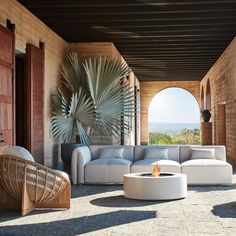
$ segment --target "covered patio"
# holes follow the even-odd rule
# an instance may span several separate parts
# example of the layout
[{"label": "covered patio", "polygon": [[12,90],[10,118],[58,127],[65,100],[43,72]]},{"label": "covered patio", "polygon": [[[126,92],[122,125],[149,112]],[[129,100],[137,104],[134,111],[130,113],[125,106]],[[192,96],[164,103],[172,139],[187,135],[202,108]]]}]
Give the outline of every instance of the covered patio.
[{"label": "covered patio", "polygon": [[[236,0],[184,1],[164,0],[156,1],[146,0],[94,1],[85,1],[67,0],[63,1],[21,0],[0,0],[0,156],[0,190],[2,197],[0,204],[0,235],[137,235],[236,235],[236,177],[233,173],[231,185],[231,172],[235,173],[236,161],[236,22]],[[52,127],[53,107],[52,103],[53,97],[59,90],[59,98],[63,101],[60,107],[65,119],[80,114],[84,115],[87,111],[82,109],[84,104],[94,105],[95,109],[89,108],[87,113],[92,116],[84,116],[81,125],[87,120],[97,122],[96,111],[104,120],[114,110],[112,106],[98,110],[99,101],[95,96],[92,89],[100,85],[90,78],[88,58],[94,58],[95,63],[99,57],[120,62],[121,67],[125,64],[125,71],[114,88],[129,92],[130,102],[120,99],[127,112],[132,107],[132,115],[125,117],[123,109],[119,114],[117,123],[112,123],[116,136],[105,129],[104,133],[109,133],[108,140],[94,132],[87,131],[93,126],[80,127],[85,134],[82,138],[82,148],[68,154],[65,161],[62,155],[61,145],[65,140],[59,139]],[[182,88],[193,95],[199,107],[201,145],[197,147],[186,144],[159,146],[157,161],[150,162],[154,155],[147,157],[145,153],[150,147],[148,121],[148,107],[155,94],[167,88]],[[174,163],[174,169],[168,169],[168,164],[161,166],[161,172],[180,173],[189,177],[186,185],[188,189],[186,197],[176,200],[137,200],[125,198],[123,190],[123,174],[134,172],[150,172],[152,163]],[[58,199],[54,198],[57,207],[66,198],[66,210],[38,210],[30,212],[37,204],[29,211],[25,205],[31,204],[30,194],[22,204],[28,214],[21,218],[19,208],[19,198],[14,205],[14,195],[7,206],[7,187],[13,183],[19,193],[25,194],[31,192],[42,209],[38,194],[45,198],[45,188],[49,193],[48,198],[53,197],[56,187],[56,183],[65,180],[67,192]],[[67,75],[62,65],[69,62],[79,71],[79,62],[90,81],[88,85],[91,95],[86,94],[84,100],[75,99],[81,90],[74,91],[69,80],[63,82],[62,77],[67,79]],[[32,157],[22,161],[13,158],[16,164],[11,164],[9,156],[3,151],[10,146],[22,146],[31,153]],[[66,104],[69,92],[61,93],[64,87],[73,90],[76,107],[82,106],[81,110],[70,113],[73,107],[73,102]],[[184,162],[193,161],[192,151],[207,155],[196,162],[201,164],[184,167]],[[90,144],[105,145],[123,150],[112,149],[101,157],[98,146],[90,148]],[[208,111],[212,116],[206,123],[201,116],[203,111]],[[195,174],[191,178],[191,173],[197,173],[204,181],[196,181]],[[29,190],[32,182],[42,190]],[[51,185],[39,183],[40,176],[46,183],[49,177]],[[215,163],[208,173],[206,165]],[[64,171],[68,174],[63,177],[61,173],[54,170]],[[12,176],[17,179],[7,185]],[[77,140],[73,136],[69,141],[73,143]],[[65,191],[59,188],[58,195]],[[141,163],[134,167],[134,161]],[[19,165],[23,170],[17,172]],[[113,171],[115,177],[110,181]],[[124,152],[124,147],[131,149]],[[84,82],[80,79],[79,86]],[[18,173],[24,173],[22,178]],[[6,209],[12,204],[12,209]],[[84,140],[92,143],[83,143]],[[47,168],[53,169],[51,173]]]}]

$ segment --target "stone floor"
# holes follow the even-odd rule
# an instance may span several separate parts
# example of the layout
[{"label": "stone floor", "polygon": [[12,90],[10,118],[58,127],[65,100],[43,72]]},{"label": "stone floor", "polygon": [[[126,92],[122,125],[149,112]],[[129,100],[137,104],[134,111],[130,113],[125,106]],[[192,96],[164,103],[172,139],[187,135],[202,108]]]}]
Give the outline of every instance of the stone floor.
[{"label": "stone floor", "polygon": [[180,236],[191,235],[215,235],[219,236],[228,235],[236,236],[236,185],[228,186],[216,186],[188,187],[188,197],[182,200],[168,201],[142,201],[125,199],[122,195],[122,186],[93,186],[72,186],[72,192],[71,209],[64,211],[35,211],[24,217],[19,217],[19,212],[11,211],[3,211],[0,215],[0,235],[4,236],[23,235],[36,236],[58,235],[56,236],[89,235],[113,236],[120,235],[153,235],[157,236],[166,235]]}]

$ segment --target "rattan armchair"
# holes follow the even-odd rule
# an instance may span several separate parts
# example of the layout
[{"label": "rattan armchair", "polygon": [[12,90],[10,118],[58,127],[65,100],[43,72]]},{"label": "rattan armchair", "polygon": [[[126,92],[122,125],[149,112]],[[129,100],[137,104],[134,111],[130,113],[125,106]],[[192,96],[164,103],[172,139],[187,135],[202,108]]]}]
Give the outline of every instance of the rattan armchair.
[{"label": "rattan armchair", "polygon": [[19,158],[11,156],[4,155],[0,155],[0,208],[21,208],[21,214],[25,215],[37,208],[61,208],[66,209],[70,208],[71,185],[69,180],[61,174],[44,166],[34,162],[29,161]]}]

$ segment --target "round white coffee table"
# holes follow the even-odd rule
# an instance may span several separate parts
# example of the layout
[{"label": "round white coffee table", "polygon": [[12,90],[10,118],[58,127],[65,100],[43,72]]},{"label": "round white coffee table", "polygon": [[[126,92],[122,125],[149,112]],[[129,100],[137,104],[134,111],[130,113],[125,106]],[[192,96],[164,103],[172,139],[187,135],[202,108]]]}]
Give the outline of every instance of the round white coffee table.
[{"label": "round white coffee table", "polygon": [[133,173],[124,175],[124,184],[123,188],[124,192],[124,196],[131,199],[150,200],[171,200],[183,198],[187,196],[187,178],[185,174],[177,173],[161,173],[160,176],[156,177],[151,176],[151,173],[145,173]]}]

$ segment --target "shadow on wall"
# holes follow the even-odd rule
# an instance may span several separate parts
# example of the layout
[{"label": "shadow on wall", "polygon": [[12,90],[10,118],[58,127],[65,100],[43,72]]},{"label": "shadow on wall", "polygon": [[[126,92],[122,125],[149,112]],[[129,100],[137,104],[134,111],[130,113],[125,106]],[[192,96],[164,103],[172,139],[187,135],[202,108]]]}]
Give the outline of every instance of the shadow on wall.
[{"label": "shadow on wall", "polygon": [[132,223],[154,218],[156,217],[156,211],[132,211],[121,210],[117,211],[82,217],[69,219],[65,220],[48,222],[35,224],[15,225],[9,226],[5,226],[0,228],[0,236],[13,235],[21,235],[30,236],[34,235],[41,236],[53,235],[62,236],[67,236],[78,235],[95,231],[121,225],[126,224]]},{"label": "shadow on wall", "polygon": [[218,216],[222,218],[236,218],[236,200],[235,202],[231,202],[227,203],[214,206],[212,212],[215,216]]}]

